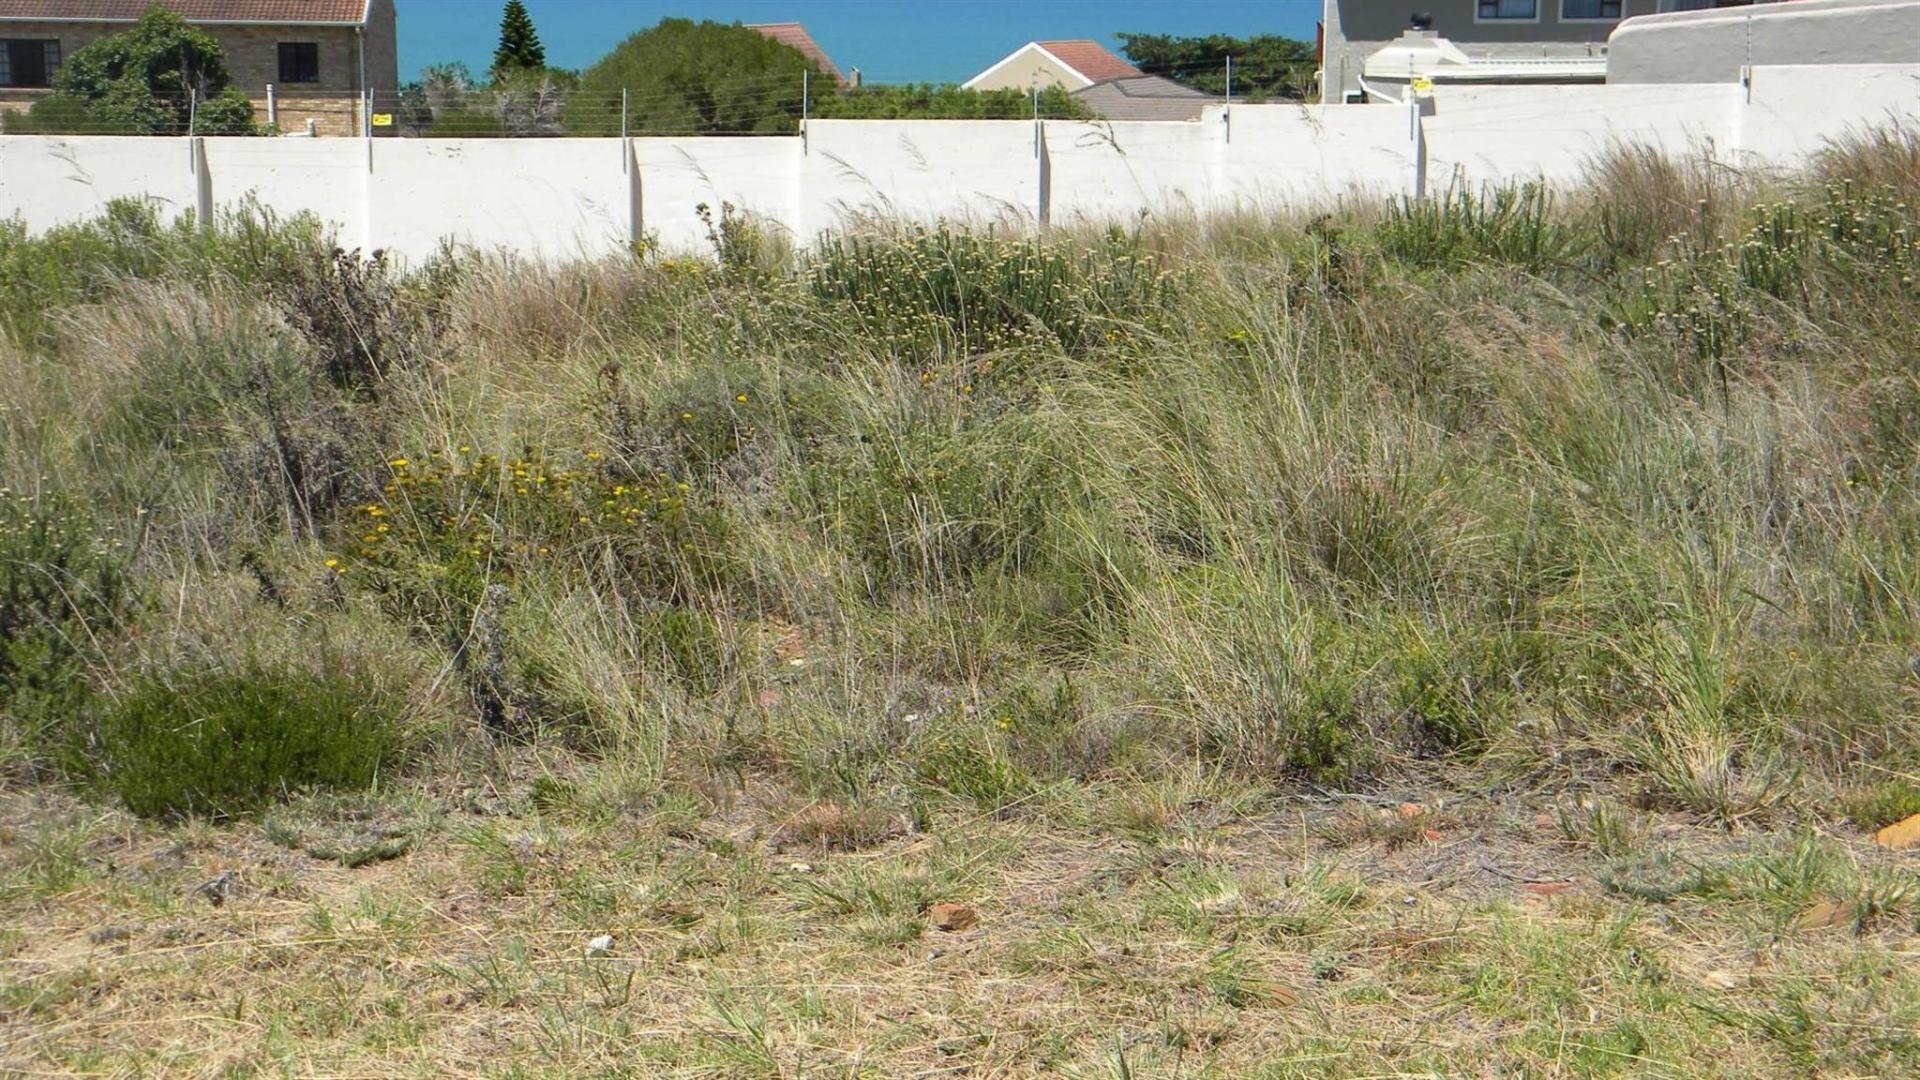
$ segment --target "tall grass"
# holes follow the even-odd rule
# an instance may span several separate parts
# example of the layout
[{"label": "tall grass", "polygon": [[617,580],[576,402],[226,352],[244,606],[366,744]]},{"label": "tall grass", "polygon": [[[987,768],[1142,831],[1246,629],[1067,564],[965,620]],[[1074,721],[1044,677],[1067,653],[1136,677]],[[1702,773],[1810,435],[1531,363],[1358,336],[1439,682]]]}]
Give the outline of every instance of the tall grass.
[{"label": "tall grass", "polygon": [[256,672],[219,642],[224,634],[271,640],[292,659],[305,641],[379,640],[360,652],[443,748],[531,741],[600,756],[606,798],[644,801],[669,785],[769,780],[805,795],[918,812],[945,799],[999,815],[1032,811],[1053,785],[1189,765],[1262,779],[1355,785],[1426,760],[1497,771],[1589,770],[1701,815],[1736,821],[1915,763],[1916,434],[1920,191],[1907,132],[1838,145],[1806,173],[1762,189],[1697,164],[1623,147],[1596,163],[1590,189],[1499,188],[1296,220],[1280,214],[1027,238],[940,228],[855,228],[795,254],[756,243],[750,221],[722,211],[713,263],[657,255],[558,267],[454,255],[406,276],[289,226],[229,227],[193,244],[278,255],[154,265],[124,257],[114,219],[5,248],[63,285],[10,295],[0,363],[0,483],[58,493],[126,536],[136,615],[107,624],[78,681],[103,709],[135,709],[156,670]]}]

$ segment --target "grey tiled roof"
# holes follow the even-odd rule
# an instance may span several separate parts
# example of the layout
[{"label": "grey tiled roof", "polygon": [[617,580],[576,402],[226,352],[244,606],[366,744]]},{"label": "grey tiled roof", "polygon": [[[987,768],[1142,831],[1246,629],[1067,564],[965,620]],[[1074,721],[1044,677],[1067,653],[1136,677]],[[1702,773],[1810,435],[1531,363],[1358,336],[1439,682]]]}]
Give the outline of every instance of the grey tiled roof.
[{"label": "grey tiled roof", "polygon": [[1102,118],[1112,120],[1197,120],[1207,105],[1222,103],[1220,99],[1160,76],[1139,75],[1108,80],[1074,92],[1071,96]]}]

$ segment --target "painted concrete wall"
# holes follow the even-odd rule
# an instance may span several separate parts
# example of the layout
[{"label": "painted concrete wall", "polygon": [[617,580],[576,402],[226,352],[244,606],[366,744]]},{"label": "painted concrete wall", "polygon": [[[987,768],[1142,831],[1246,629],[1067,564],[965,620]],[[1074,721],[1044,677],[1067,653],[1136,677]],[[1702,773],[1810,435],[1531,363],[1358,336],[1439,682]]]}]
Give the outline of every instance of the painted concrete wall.
[{"label": "painted concrete wall", "polygon": [[37,231],[98,216],[113,199],[132,196],[152,197],[168,215],[193,212],[196,205],[196,180],[189,140],[163,137],[49,136],[0,136],[0,216],[21,215],[30,229]]},{"label": "painted concrete wall", "polygon": [[1819,151],[1831,139],[1863,128],[1894,123],[1920,131],[1920,66],[1844,65],[1757,67],[1752,74],[1750,103],[1742,110],[1736,145],[1743,158],[1751,163],[1790,162]]},{"label": "painted concrete wall", "polygon": [[1724,82],[1737,80],[1743,65],[1920,64],[1920,0],[1798,0],[1794,2],[1725,9],[1679,12],[1635,18],[1620,25],[1609,40],[1608,83]]},{"label": "painted concrete wall", "polygon": [[1209,109],[1200,122],[1128,122],[1044,121],[1048,162],[1050,223],[1065,225],[1126,220],[1142,213],[1161,215],[1200,211],[1211,202],[1219,160],[1218,115]]},{"label": "painted concrete wall", "polygon": [[1653,145],[1676,154],[1711,151],[1720,156],[1731,151],[1745,95],[1737,84],[1611,87],[1603,85],[1448,87],[1436,96],[1433,115],[1426,119],[1428,188],[1434,192],[1462,182],[1473,184],[1504,177],[1538,177],[1557,182],[1576,181],[1587,163],[1613,143],[1626,142]]},{"label": "painted concrete wall", "polygon": [[503,247],[529,255],[558,258],[602,255],[625,243],[629,235],[631,195],[618,140],[592,139],[509,140],[505,139],[393,139],[372,141],[373,169],[367,184],[367,228],[373,244],[413,257],[430,254],[443,238],[480,247]]},{"label": "painted concrete wall", "polygon": [[1410,118],[1404,109],[1390,106],[1362,107],[1277,105],[1256,107],[1235,106],[1227,116],[1229,130],[1222,135],[1220,174],[1213,193],[1215,205],[1324,203],[1345,193],[1383,194],[1412,191],[1418,170]]},{"label": "painted concrete wall", "polygon": [[[804,136],[751,138],[327,140],[0,136],[0,216],[18,216],[34,231],[97,216],[114,197],[152,197],[171,215],[252,198],[280,215],[310,212],[333,224],[343,245],[387,249],[407,261],[430,256],[444,240],[557,259],[613,253],[643,235],[676,252],[704,250],[707,234],[695,208],[731,203],[803,245],[825,229],[864,215],[995,224],[1020,230],[1253,206],[1314,206],[1345,194],[1439,193],[1451,185],[1531,178],[1576,182],[1589,161],[1614,141],[1656,145],[1677,153],[1703,151],[1745,168],[1792,164],[1847,132],[1898,121],[1920,127],[1920,64],[1755,68],[1750,83],[1439,88],[1424,118],[1401,106],[1215,105],[1196,122],[813,121]],[[196,171],[194,145],[203,147],[204,171]]]},{"label": "painted concrete wall", "polygon": [[1031,121],[885,121],[836,120],[809,122],[800,186],[804,194],[796,224],[798,236],[809,237],[850,214],[875,214],[916,219],[947,218],[978,223],[1032,224],[1040,213],[1040,160],[1036,153],[1035,126]]},{"label": "painted concrete wall", "polygon": [[709,241],[696,208],[705,204],[716,222],[728,203],[757,216],[767,227],[793,236],[799,214],[802,150],[798,139],[777,137],[689,137],[633,139],[642,231],[666,251],[703,248]]},{"label": "painted concrete wall", "polygon": [[249,199],[285,218],[304,212],[340,225],[339,241],[349,247],[375,247],[367,211],[371,175],[367,143],[357,139],[303,139],[207,138],[204,142],[214,204],[226,207]]}]

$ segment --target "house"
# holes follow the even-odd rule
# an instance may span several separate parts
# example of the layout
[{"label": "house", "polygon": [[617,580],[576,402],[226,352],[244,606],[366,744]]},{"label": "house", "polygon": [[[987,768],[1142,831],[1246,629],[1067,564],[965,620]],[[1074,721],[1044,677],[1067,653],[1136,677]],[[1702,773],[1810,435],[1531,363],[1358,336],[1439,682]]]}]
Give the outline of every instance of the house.
[{"label": "house", "polygon": [[393,101],[398,91],[395,0],[0,0],[0,108],[22,109],[48,92],[63,61],[83,46],[128,28],[156,2],[208,32],[220,43],[231,82],[253,100],[256,120],[276,123],[285,131],[303,130],[311,119],[320,134],[345,135],[364,131],[362,95],[370,90],[378,101]]},{"label": "house", "polygon": [[1359,99],[1364,66],[1369,56],[1395,42],[1417,20],[1474,61],[1500,62],[1510,71],[1524,71],[1531,62],[1544,75],[1552,65],[1539,62],[1604,58],[1611,33],[1626,18],[1664,11],[1736,5],[1748,0],[1322,0],[1322,101],[1334,103]]},{"label": "house", "polygon": [[1092,40],[1031,41],[962,84],[966,89],[979,90],[1017,89],[1022,91],[1058,87],[1072,93],[1110,80],[1140,77],[1145,73]]},{"label": "house", "polygon": [[1175,121],[1198,120],[1205,107],[1222,104],[1222,99],[1160,76],[1142,75],[1106,80],[1072,92],[1070,96],[1083,104],[1095,115],[1104,119],[1120,121],[1146,120]]},{"label": "house", "polygon": [[851,76],[843,74],[801,24],[797,22],[749,24],[748,28],[756,31],[768,38],[795,49],[814,62],[821,72],[833,80],[837,88],[846,89],[859,86],[858,69],[854,69]]},{"label": "house", "polygon": [[1008,89],[1027,90],[1060,88],[1085,105],[1095,115],[1110,120],[1196,120],[1207,105],[1219,103],[1219,99],[1159,75],[1148,74],[1092,40],[1032,41],[963,84],[965,88],[984,91]]},{"label": "house", "polygon": [[1757,65],[1880,64],[1920,64],[1920,0],[1798,0],[1794,3],[1757,5],[1737,10],[1689,10],[1633,18],[1619,27],[1609,40],[1608,83],[1737,82],[1742,68]]}]

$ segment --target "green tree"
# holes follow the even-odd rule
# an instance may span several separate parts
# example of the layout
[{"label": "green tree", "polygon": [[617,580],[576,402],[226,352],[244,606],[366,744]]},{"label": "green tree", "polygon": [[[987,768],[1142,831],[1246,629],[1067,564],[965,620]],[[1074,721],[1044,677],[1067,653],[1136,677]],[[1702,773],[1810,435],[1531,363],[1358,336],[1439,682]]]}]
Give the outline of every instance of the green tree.
[{"label": "green tree", "polygon": [[582,74],[580,90],[566,112],[566,129],[577,134],[619,134],[622,90],[628,92],[628,131],[637,134],[719,133],[775,133],[795,131],[801,110],[803,74],[811,74],[814,88],[830,85],[810,58],[743,25],[671,18],[632,36]]},{"label": "green tree", "polygon": [[26,113],[8,119],[8,132],[74,132],[132,134],[173,134],[191,131],[201,134],[254,134],[251,102],[230,83],[217,40],[159,5],[150,8],[133,27],[83,47],[72,54],[55,79],[55,92],[40,100]]},{"label": "green tree", "polygon": [[[811,102],[810,115],[821,118],[878,119],[1024,119],[1032,116],[1035,104],[1027,92],[1014,89],[976,91],[953,85],[868,86],[840,93],[816,94]],[[1088,118],[1092,113],[1060,87],[1049,87],[1040,93],[1039,112],[1045,118]]]},{"label": "green tree", "polygon": [[490,84],[476,83],[463,63],[427,66],[421,80],[402,88],[398,117],[402,132],[408,135],[479,137],[549,135],[562,134],[565,103],[578,88],[577,74],[549,69],[511,69],[495,72]]},{"label": "green tree", "polygon": [[1212,95],[1227,94],[1226,60],[1232,58],[1233,97],[1250,101],[1305,99],[1317,64],[1313,44],[1275,35],[1257,35],[1246,39],[1214,34],[1202,37],[1179,37],[1156,34],[1122,33],[1117,35],[1129,60],[1148,74],[1157,74]]},{"label": "green tree", "polygon": [[546,68],[545,53],[532,20],[522,0],[506,0],[501,21],[499,42],[494,55],[492,69],[496,77],[519,70],[537,70]]}]

